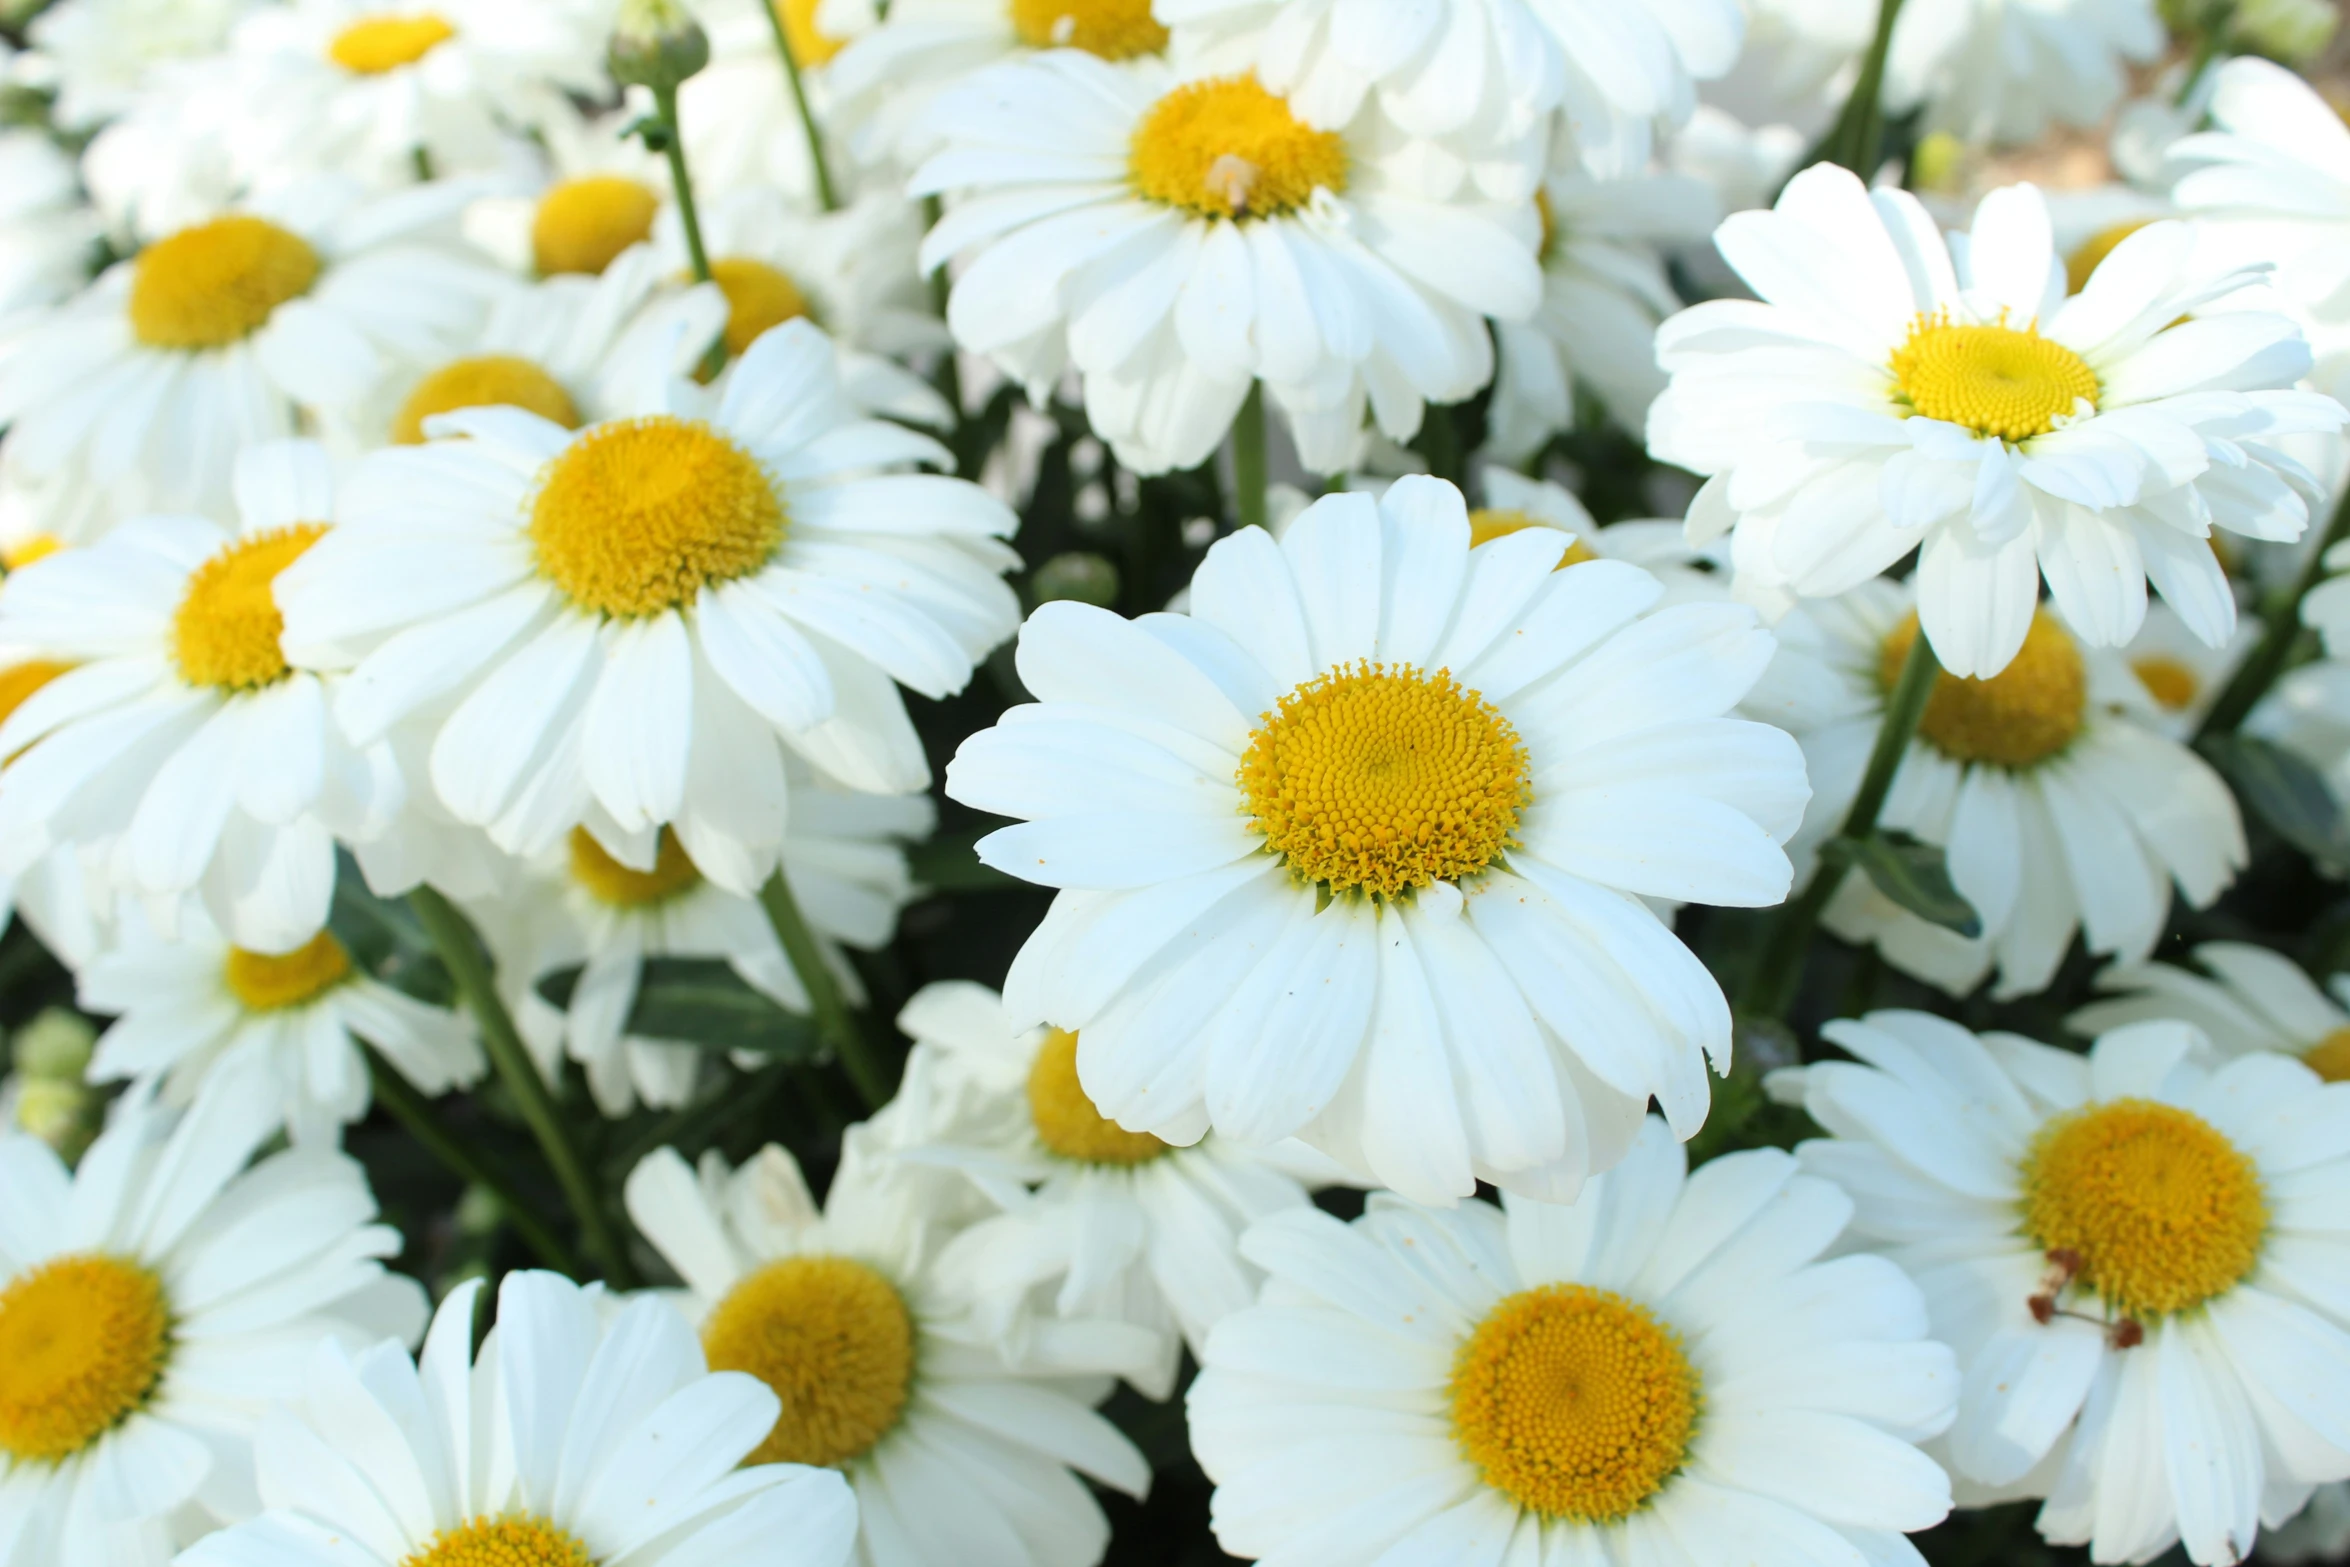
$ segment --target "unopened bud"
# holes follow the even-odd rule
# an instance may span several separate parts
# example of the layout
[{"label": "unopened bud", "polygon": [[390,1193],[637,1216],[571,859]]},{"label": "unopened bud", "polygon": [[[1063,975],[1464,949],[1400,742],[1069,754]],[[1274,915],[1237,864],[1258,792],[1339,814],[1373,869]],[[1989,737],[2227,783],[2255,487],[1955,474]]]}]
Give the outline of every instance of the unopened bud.
[{"label": "unopened bud", "polygon": [[1033,597],[1037,603],[1071,600],[1105,608],[1114,606],[1118,597],[1119,577],[1115,566],[1100,554],[1073,551],[1055,555],[1037,568],[1031,582]]},{"label": "unopened bud", "polygon": [[19,1076],[14,1117],[19,1128],[49,1145],[69,1164],[75,1162],[94,1139],[98,1128],[100,1096],[79,1082]]},{"label": "unopened bud", "polygon": [[94,1050],[96,1031],[92,1024],[78,1014],[59,1006],[45,1009],[16,1031],[11,1045],[17,1069],[28,1078],[75,1084],[81,1083]]},{"label": "unopened bud", "polygon": [[2331,0],[2240,0],[2234,22],[2237,43],[2242,47],[2289,65],[2303,64],[2324,52],[2339,26],[2340,16]]},{"label": "unopened bud", "polygon": [[658,93],[672,90],[707,66],[711,52],[706,32],[679,0],[622,0],[608,49],[608,63],[612,75],[620,84],[644,86]]}]

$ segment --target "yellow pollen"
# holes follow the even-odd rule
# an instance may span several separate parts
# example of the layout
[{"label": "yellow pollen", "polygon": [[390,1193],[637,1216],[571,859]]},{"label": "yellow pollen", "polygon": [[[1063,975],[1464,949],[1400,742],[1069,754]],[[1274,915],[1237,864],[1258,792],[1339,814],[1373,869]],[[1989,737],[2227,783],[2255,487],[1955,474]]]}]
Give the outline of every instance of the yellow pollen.
[{"label": "yellow pollen", "polygon": [[53,534],[45,532],[35,532],[0,550],[0,567],[11,573],[22,569],[66,548],[64,541]]},{"label": "yellow pollen", "polygon": [[92,1253],[58,1257],[27,1270],[0,1291],[0,1451],[21,1462],[57,1462],[82,1451],[142,1405],[160,1380],[171,1350],[169,1305],[161,1282],[151,1271],[126,1259]]},{"label": "yellow pollen", "polygon": [[2094,234],[2071,253],[2066,262],[2068,293],[2077,294],[2083,290],[2098,267],[2126,240],[2147,226],[2151,219],[2133,219],[2114,224]]},{"label": "yellow pollen", "polygon": [[1980,434],[2017,442],[2052,431],[2058,418],[2073,416],[2080,401],[2095,409],[2101,393],[2096,375],[2079,355],[2028,327],[2020,330],[2003,325],[1958,325],[1941,316],[1919,316],[1905,345],[1895,352],[1890,363],[1901,397],[1917,415],[1960,425]]},{"label": "yellow pollen", "polygon": [[914,1363],[914,1323],[895,1287],[869,1266],[838,1256],[799,1256],[773,1262],[744,1278],[715,1308],[702,1331],[709,1368],[747,1372],[762,1379],[781,1400],[781,1414],[765,1441],[744,1461],[839,1465],[864,1454],[897,1424],[909,1396]]},{"label": "yellow pollen", "polygon": [[728,357],[739,357],[765,332],[796,318],[808,317],[812,313],[806,296],[791,278],[771,265],[745,257],[726,257],[711,262],[712,279],[726,300],[728,315],[723,334]]},{"label": "yellow pollen", "polygon": [[2301,1061],[2328,1083],[2350,1081],[2350,1026],[2332,1031],[2302,1053]]},{"label": "yellow pollen", "polygon": [[[2080,732],[2087,704],[2086,668],[2076,643],[2051,614],[2038,610],[2022,646],[2007,668],[1986,680],[1940,673],[1920,724],[1920,736],[1954,761],[2026,768],[2063,751]],[[1918,616],[1913,611],[1887,638],[1880,653],[1879,682],[1890,691],[1918,632]]]},{"label": "yellow pollen", "polygon": [[573,430],[581,423],[577,407],[564,387],[536,363],[514,356],[494,354],[456,360],[426,375],[410,393],[392,420],[390,439],[395,444],[422,444],[426,439],[423,422],[432,416],[463,409],[497,406],[515,406]]},{"label": "yellow pollen", "polygon": [[541,197],[533,217],[531,237],[535,266],[541,275],[577,274],[600,275],[620,253],[650,237],[658,207],[657,194],[639,181],[616,175],[591,175],[558,182]]},{"label": "yellow pollen", "polygon": [[1683,1464],[1702,1404],[1700,1378],[1674,1331],[1643,1307],[1611,1292],[1577,1284],[1550,1284],[1519,1292],[1499,1301],[1464,1343],[1455,1360],[1450,1386],[1453,1431],[1463,1453],[1489,1485],[1546,1518],[1605,1524],[1619,1521],[1642,1508]]},{"label": "yellow pollen", "polygon": [[2202,684],[2195,671],[2179,660],[2163,655],[2149,655],[2132,661],[2131,667],[2156,703],[2168,713],[2184,712],[2195,700]]},{"label": "yellow pollen", "polygon": [[[1471,547],[1532,528],[1550,528],[1562,532],[1571,532],[1557,524],[1518,509],[1476,508],[1469,513]],[[1601,558],[1579,536],[1568,545],[1555,570]]]},{"label": "yellow pollen", "polygon": [[305,523],[244,536],[213,555],[192,573],[172,625],[172,651],[180,676],[189,685],[231,691],[253,690],[275,683],[290,672],[280,646],[284,622],[273,595],[273,581],[327,531],[324,524]]},{"label": "yellow pollen", "polygon": [[822,0],[770,0],[782,21],[794,60],[802,67],[816,67],[826,64],[844,48],[848,40],[833,37],[821,31],[815,17]]},{"label": "yellow pollen", "polygon": [[1026,1089],[1033,1123],[1041,1141],[1051,1152],[1073,1161],[1135,1166],[1160,1156],[1170,1146],[1149,1133],[1130,1132],[1101,1114],[1082,1086],[1077,1072],[1077,1034],[1055,1028],[1048,1033],[1032,1065]]},{"label": "yellow pollen", "polygon": [[358,75],[379,75],[419,61],[434,48],[456,36],[456,29],[444,18],[428,11],[406,14],[385,13],[364,17],[341,30],[328,45],[328,56],[338,65]]},{"label": "yellow pollen", "polygon": [[541,474],[528,528],[540,569],[578,608],[619,618],[648,617],[691,602],[704,585],[745,576],[763,567],[782,545],[788,519],[774,484],[752,456],[706,424],[663,414],[593,426],[549,462]]},{"label": "yellow pollen", "polygon": [[1154,18],[1149,0],[1010,0],[1009,11],[1015,32],[1029,48],[1076,48],[1114,62],[1160,52],[1168,42],[1169,31]]},{"label": "yellow pollen", "polygon": [[1430,677],[1411,666],[1365,663],[1331,670],[1291,691],[1252,735],[1237,776],[1254,830],[1304,880],[1326,884],[1333,893],[1357,889],[1385,898],[1480,872],[1509,846],[1528,791],[1529,759],[1507,718],[1443,670]]},{"label": "yellow pollen", "polygon": [[278,307],[309,292],[322,268],[317,254],[302,237],[260,218],[239,213],[183,229],[145,248],[136,258],[127,309],[133,335],[145,346],[185,351],[218,348],[244,339],[261,328]]},{"label": "yellow pollen", "polygon": [[224,963],[224,980],[229,990],[248,1011],[263,1012],[302,1006],[349,980],[353,969],[346,951],[332,932],[322,930],[304,945],[288,953],[275,955],[231,947]]},{"label": "yellow pollen", "polygon": [[659,831],[656,863],[650,871],[639,871],[614,859],[585,828],[573,828],[569,841],[570,867],[573,879],[600,903],[629,910],[661,904],[700,885],[703,878],[673,832],[665,826]]},{"label": "yellow pollen", "polygon": [[2124,1098],[2074,1111],[2042,1126],[2022,1162],[2026,1231],[2042,1249],[2077,1256],[2076,1277],[2119,1315],[2139,1320],[2192,1308],[2230,1289],[2251,1272],[2267,1227],[2268,1213],[2255,1164],[2220,1132],[2189,1111],[2144,1099]]},{"label": "yellow pollen", "polygon": [[1316,188],[1344,191],[1350,166],[1346,144],[1340,133],[1312,129],[1296,119],[1285,102],[1247,75],[1192,82],[1168,92],[1151,107],[1133,134],[1128,157],[1129,181],[1139,196],[1209,219],[1277,217],[1306,205]]},{"label": "yellow pollen", "polygon": [[437,1534],[420,1551],[405,1558],[400,1567],[595,1567],[584,1543],[549,1521],[526,1515],[477,1517],[454,1529]]}]

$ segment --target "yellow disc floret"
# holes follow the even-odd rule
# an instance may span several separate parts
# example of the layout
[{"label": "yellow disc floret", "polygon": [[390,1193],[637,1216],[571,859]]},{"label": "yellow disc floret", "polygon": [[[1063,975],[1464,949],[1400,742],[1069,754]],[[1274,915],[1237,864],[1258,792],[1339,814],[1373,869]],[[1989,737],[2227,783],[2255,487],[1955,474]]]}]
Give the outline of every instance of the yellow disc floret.
[{"label": "yellow disc floret", "polygon": [[0,669],[0,722],[4,722],[35,693],[74,666],[58,661],[31,659]]},{"label": "yellow disc floret", "polygon": [[[2075,639],[2047,611],[2038,611],[2018,653],[2004,671],[1985,680],[1940,673],[1918,729],[1922,738],[1953,760],[2018,768],[2030,767],[2064,750],[2081,731],[2087,703],[2087,671]],[[1879,681],[1890,691],[1919,629],[1914,612],[1887,637],[1880,654]]]},{"label": "yellow disc floret", "polygon": [[136,261],[126,310],[134,337],[148,347],[181,350],[212,349],[241,341],[262,327],[278,307],[309,292],[322,268],[315,250],[299,236],[261,218],[236,213],[178,231],[142,250]]},{"label": "yellow disc floret", "polygon": [[2081,292],[2097,269],[2123,242],[2147,226],[2151,219],[2134,219],[2113,224],[2097,232],[2073,251],[2066,259],[2068,291],[2074,294]]},{"label": "yellow disc floret", "polygon": [[578,608],[620,619],[651,616],[692,601],[704,585],[745,576],[763,567],[782,545],[787,518],[777,489],[755,458],[710,426],[666,414],[595,425],[549,462],[541,474],[528,528],[540,569]]},{"label": "yellow disc floret", "polygon": [[1131,1166],[1149,1161],[1167,1151],[1169,1145],[1151,1134],[1128,1131],[1101,1114],[1079,1080],[1077,1068],[1078,1035],[1055,1028],[1048,1033],[1032,1065],[1026,1089],[1033,1123],[1041,1141],[1053,1153],[1074,1161]]},{"label": "yellow disc floret", "polygon": [[1617,1522],[1642,1508],[1684,1463],[1701,1406],[1701,1380],[1674,1331],[1642,1306],[1611,1292],[1577,1284],[1549,1284],[1507,1296],[1488,1313],[1458,1352],[1449,1386],[1454,1438],[1486,1483],[1546,1518],[1586,1523]]},{"label": "yellow disc floret", "polygon": [[2180,660],[2165,655],[2151,654],[2131,661],[2131,668],[2157,704],[2167,712],[2178,713],[2187,710],[2199,694],[2202,682],[2196,671]]},{"label": "yellow disc floret", "polygon": [[579,412],[569,393],[552,375],[530,360],[508,355],[494,354],[459,359],[426,375],[410,393],[393,418],[390,437],[394,444],[420,444],[425,440],[424,421],[432,416],[463,409],[498,406],[515,406],[573,430],[580,424]]},{"label": "yellow disc floret", "polygon": [[700,885],[702,876],[671,829],[664,827],[659,832],[655,865],[649,870],[637,870],[613,858],[585,828],[573,828],[568,842],[572,879],[598,901],[614,908],[637,909],[664,903]]},{"label": "yellow disc floret", "polygon": [[0,1451],[21,1462],[57,1462],[80,1452],[144,1404],[161,1377],[170,1353],[170,1310],[161,1280],[147,1268],[123,1258],[94,1253],[59,1256],[25,1271],[0,1290]]},{"label": "yellow disc floret", "polygon": [[399,1567],[595,1567],[583,1542],[549,1521],[527,1515],[511,1514],[476,1518],[456,1528],[436,1534],[421,1550],[405,1558]]},{"label": "yellow disc floret", "polygon": [[356,75],[378,75],[417,62],[437,46],[457,36],[455,27],[442,17],[429,11],[403,14],[387,13],[364,17],[340,30],[328,45],[328,53],[333,62]]},{"label": "yellow disc floret", "polygon": [[1944,315],[1918,318],[1905,345],[1895,352],[1890,363],[1901,397],[1917,415],[1960,425],[1983,435],[2016,442],[2052,431],[2058,419],[2072,417],[2083,402],[2094,411],[2101,393],[2096,374],[2076,352],[2028,327],[2020,330],[2003,324],[1954,324]]},{"label": "yellow disc floret", "polygon": [[2301,1061],[2328,1083],[2350,1081],[2350,1026],[2329,1032],[2301,1054]]},{"label": "yellow disc floret", "polygon": [[1114,62],[1158,53],[1165,47],[1170,33],[1153,15],[1150,0],[1010,0],[1010,14],[1015,32],[1029,48],[1075,48]]},{"label": "yellow disc floret", "polygon": [[6,546],[0,546],[0,565],[8,573],[14,573],[68,547],[62,539],[49,532],[33,532]]},{"label": "yellow disc floret", "polygon": [[280,645],[284,621],[273,595],[273,581],[327,531],[324,524],[299,524],[245,536],[214,554],[193,572],[172,623],[171,647],[180,676],[188,685],[234,692],[256,689],[275,683],[290,672]]},{"label": "yellow disc floret", "polygon": [[[1566,534],[1573,531],[1519,509],[1478,508],[1469,513],[1471,548],[1532,528],[1550,528]],[[1577,536],[1568,545],[1555,570],[1597,559],[1599,555]]]},{"label": "yellow disc floret", "polygon": [[1483,871],[1510,844],[1527,791],[1530,761],[1507,718],[1443,670],[1429,677],[1412,666],[1360,663],[1326,672],[1289,693],[1252,735],[1237,776],[1254,829],[1300,878],[1342,893],[1356,888],[1384,898]]},{"label": "yellow disc floret", "polygon": [[658,207],[657,194],[639,181],[616,175],[589,175],[558,182],[541,197],[534,214],[531,231],[534,262],[540,275],[580,274],[600,275],[620,253],[650,237]]},{"label": "yellow disc floret", "polygon": [[283,954],[268,954],[232,947],[224,962],[224,980],[229,990],[246,1009],[253,1011],[271,1011],[301,1006],[338,987],[351,977],[352,966],[346,949],[331,932],[323,930],[302,946]]},{"label": "yellow disc floret", "polygon": [[775,13],[782,23],[795,62],[804,68],[825,65],[844,48],[848,40],[834,37],[820,30],[816,15],[822,0],[771,0]]},{"label": "yellow disc floret", "polygon": [[1195,81],[1169,91],[1148,110],[1132,136],[1128,158],[1129,182],[1141,197],[1208,218],[1258,218],[1282,215],[1304,206],[1318,187],[1336,193],[1345,190],[1349,167],[1346,143],[1339,133],[1313,129],[1296,118],[1282,98],[1266,90],[1252,75]]},{"label": "yellow disc floret", "polygon": [[914,1365],[913,1321],[896,1288],[869,1266],[846,1258],[820,1255],[783,1258],[747,1276],[715,1307],[702,1332],[710,1369],[748,1372],[764,1381],[781,1400],[781,1414],[766,1440],[744,1461],[839,1465],[864,1454],[896,1425],[908,1399]]},{"label": "yellow disc floret", "polygon": [[711,279],[721,291],[729,309],[723,338],[728,356],[739,357],[765,332],[783,323],[812,314],[806,296],[791,278],[770,264],[744,257],[726,257],[711,262]]},{"label": "yellow disc floret", "polygon": [[2139,1319],[2187,1310],[2229,1290],[2251,1271],[2267,1228],[2268,1213],[2256,1166],[2221,1133],[2192,1112],[2145,1099],[2123,1098],[2085,1108],[2048,1122],[2035,1138],[2022,1164],[2026,1231],[2044,1250],[2071,1254],[2074,1276],[2122,1316]]}]

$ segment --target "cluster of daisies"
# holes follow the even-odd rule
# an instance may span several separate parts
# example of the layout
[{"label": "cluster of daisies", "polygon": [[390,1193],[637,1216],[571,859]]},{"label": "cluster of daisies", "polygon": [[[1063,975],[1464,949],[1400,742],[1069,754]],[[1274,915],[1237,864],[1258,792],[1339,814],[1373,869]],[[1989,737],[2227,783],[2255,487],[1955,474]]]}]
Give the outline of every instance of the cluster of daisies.
[{"label": "cluster of daisies", "polygon": [[[2350,980],[2315,983],[2261,911],[2350,873],[2350,125],[2286,61],[2324,48],[2323,6],[2035,0],[53,0],[0,16],[0,1011],[14,1019],[0,1143],[0,1567],[1096,1567],[1188,1447],[1223,1551],[1289,1567],[1908,1567],[1955,1511],[2028,1500],[2028,1528],[2095,1564],[2327,1558],[2350,1549]],[[2109,129],[2112,182],[2062,193],[1975,176],[2053,127]],[[982,957],[938,963],[899,939],[912,907],[988,927]]]}]

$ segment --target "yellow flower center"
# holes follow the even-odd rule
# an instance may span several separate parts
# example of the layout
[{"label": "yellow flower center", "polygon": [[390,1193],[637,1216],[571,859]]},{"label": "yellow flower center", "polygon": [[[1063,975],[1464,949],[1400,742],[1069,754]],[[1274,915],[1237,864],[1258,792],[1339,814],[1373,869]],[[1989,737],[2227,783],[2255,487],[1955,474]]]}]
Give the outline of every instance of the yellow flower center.
[{"label": "yellow flower center", "polygon": [[2131,667],[2157,704],[2166,711],[2176,713],[2186,710],[2195,700],[2200,690],[2200,678],[2194,670],[2179,660],[2163,655],[2149,655],[2133,661]]},{"label": "yellow flower center", "polygon": [[2116,223],[2094,234],[2071,253],[2066,262],[2068,293],[2077,294],[2083,290],[2098,267],[2126,240],[2147,226],[2151,220],[2141,218]]},{"label": "yellow flower center", "polygon": [[1893,354],[1891,366],[1901,396],[1918,415],[1966,427],[1979,434],[2016,442],[2052,431],[2058,418],[2072,416],[2081,401],[2095,409],[2101,392],[2096,375],[2079,355],[2028,327],[2020,330],[2003,325],[1958,325],[1941,316],[1919,316],[1905,345]]},{"label": "yellow flower center", "polygon": [[582,1541],[547,1520],[525,1515],[478,1517],[452,1530],[436,1534],[422,1550],[407,1557],[400,1567],[595,1567]]},{"label": "yellow flower center", "polygon": [[1247,75],[1192,82],[1168,92],[1150,108],[1133,134],[1128,157],[1129,180],[1139,196],[1210,219],[1276,217],[1306,205],[1317,187],[1339,192],[1346,188],[1349,164],[1346,142],[1337,132],[1314,130],[1295,118],[1285,102]]},{"label": "yellow flower center", "polygon": [[21,1462],[56,1462],[80,1452],[144,1404],[161,1377],[171,1350],[169,1305],[161,1281],[148,1269],[125,1259],[93,1253],[59,1257],[31,1268],[0,1290],[0,1451]]},{"label": "yellow flower center", "polygon": [[66,663],[35,659],[25,661],[0,670],[0,724],[4,722],[36,692],[74,666]]},{"label": "yellow flower center", "polygon": [[1237,776],[1255,832],[1302,878],[1341,893],[1357,887],[1381,898],[1474,874],[1489,865],[1510,844],[1527,791],[1529,756],[1506,717],[1442,670],[1429,677],[1412,666],[1362,663],[1326,672],[1289,693],[1252,735]]},{"label": "yellow flower center", "polygon": [[783,23],[794,60],[803,67],[816,67],[827,63],[845,47],[848,40],[833,37],[819,30],[816,17],[821,0],[773,0],[775,11]]},{"label": "yellow flower center", "polygon": [[641,182],[618,175],[591,175],[558,182],[542,196],[534,212],[531,236],[535,266],[541,275],[577,274],[598,275],[627,248],[650,237],[658,207],[658,196]]},{"label": "yellow flower center", "polygon": [[298,235],[260,218],[238,214],[183,229],[147,247],[136,257],[127,315],[135,338],[148,347],[181,350],[216,349],[243,340],[263,326],[278,307],[309,292],[322,268],[315,250]]},{"label": "yellow flower center", "polygon": [[[2064,750],[2081,731],[2087,703],[2086,669],[2076,642],[2048,612],[2037,611],[2020,651],[2002,672],[1985,680],[1940,673],[1921,720],[1919,735],[1953,761],[2027,768]],[[1887,638],[1880,654],[1879,681],[1890,691],[1919,629],[1914,611]]]},{"label": "yellow flower center", "polygon": [[836,1256],[800,1256],[774,1262],[743,1279],[713,1311],[702,1332],[710,1369],[748,1372],[764,1381],[781,1400],[781,1413],[769,1436],[745,1463],[785,1462],[838,1466],[866,1453],[897,1424],[910,1394],[915,1345],[913,1320],[894,1286],[863,1263]]},{"label": "yellow flower center", "polygon": [[739,357],[765,332],[788,321],[812,315],[807,297],[790,277],[766,263],[743,257],[726,257],[711,262],[712,280],[723,294],[729,311],[723,337],[728,357]]},{"label": "yellow flower center", "polygon": [[788,521],[775,486],[752,456],[706,424],[665,414],[596,425],[571,443],[543,469],[528,528],[540,569],[579,608],[619,618],[651,616],[692,601],[703,585],[746,576],[766,564],[781,546]]},{"label": "yellow flower center", "polygon": [[1135,1166],[1166,1153],[1169,1145],[1149,1133],[1130,1132],[1101,1114],[1082,1086],[1077,1072],[1077,1034],[1055,1028],[1048,1033],[1032,1065],[1027,1087],[1032,1120],[1039,1137],[1050,1151],[1072,1161]]},{"label": "yellow flower center", "polygon": [[[1532,528],[1550,528],[1562,532],[1570,532],[1554,523],[1517,509],[1477,508],[1469,513],[1471,548]],[[1556,569],[1598,559],[1599,555],[1577,536],[1568,546]]]},{"label": "yellow flower center", "polygon": [[393,418],[390,435],[393,444],[420,444],[425,441],[424,420],[436,415],[471,407],[515,406],[573,430],[581,423],[578,409],[566,389],[550,374],[528,359],[496,354],[460,359],[429,373],[416,385]]},{"label": "yellow flower center", "polygon": [[2189,1309],[2227,1291],[2251,1272],[2269,1219],[2256,1166],[2218,1131],[2191,1112],[2145,1099],[2125,1098],[2085,1108],[2053,1120],[2040,1130],[2022,1162],[2026,1230],[2038,1246],[2076,1257],[2075,1276],[2122,1316],[2137,1319]]},{"label": "yellow flower center", "polygon": [[700,885],[703,878],[673,832],[665,826],[659,832],[656,862],[652,870],[640,871],[615,860],[585,828],[573,828],[569,841],[570,867],[573,879],[598,901],[614,908],[635,909],[661,904]]},{"label": "yellow flower center", "polygon": [[1157,53],[1165,47],[1170,33],[1153,16],[1149,0],[1010,0],[1009,11],[1015,32],[1029,48],[1076,48],[1114,62]]},{"label": "yellow flower center", "polygon": [[387,13],[364,17],[341,30],[328,45],[328,56],[339,66],[358,75],[380,75],[422,59],[432,49],[456,36],[456,28],[442,17],[429,11],[404,14]]},{"label": "yellow flower center", "polygon": [[273,595],[273,581],[327,531],[325,524],[305,523],[244,536],[217,552],[192,573],[172,624],[172,653],[181,677],[188,685],[234,692],[261,688],[284,678],[290,670],[279,645],[284,623]]},{"label": "yellow flower center", "polygon": [[1643,1307],[1611,1292],[1577,1284],[1549,1284],[1507,1296],[1492,1309],[1458,1351],[1450,1384],[1453,1431],[1462,1451],[1488,1484],[1544,1517],[1586,1523],[1617,1522],[1643,1507],[1684,1462],[1702,1402],[1699,1377],[1674,1331]]},{"label": "yellow flower center", "polygon": [[224,963],[224,979],[228,989],[248,1011],[263,1012],[302,1006],[340,985],[351,977],[352,967],[346,950],[331,932],[322,930],[304,945],[284,954],[266,954],[232,946]]},{"label": "yellow flower center", "polygon": [[0,566],[10,573],[20,570],[66,548],[64,541],[53,534],[45,532],[35,532],[0,550]]},{"label": "yellow flower center", "polygon": [[2328,1083],[2350,1081],[2350,1026],[2332,1031],[2302,1053],[2301,1061]]}]

